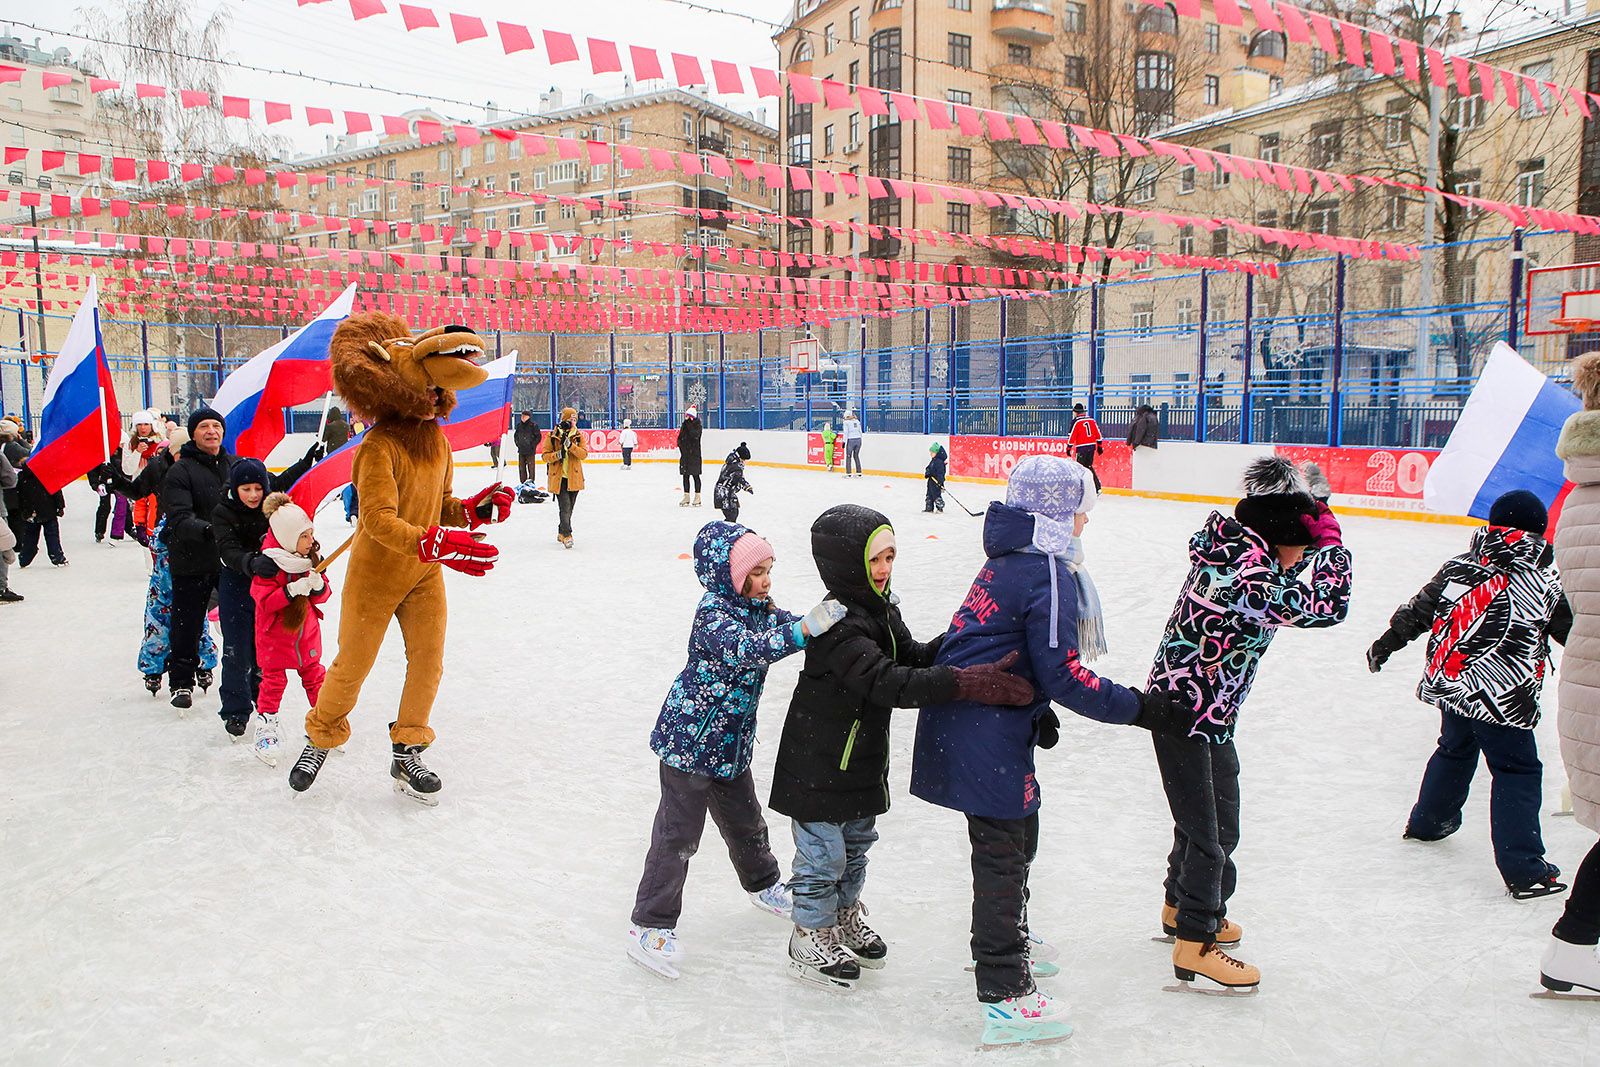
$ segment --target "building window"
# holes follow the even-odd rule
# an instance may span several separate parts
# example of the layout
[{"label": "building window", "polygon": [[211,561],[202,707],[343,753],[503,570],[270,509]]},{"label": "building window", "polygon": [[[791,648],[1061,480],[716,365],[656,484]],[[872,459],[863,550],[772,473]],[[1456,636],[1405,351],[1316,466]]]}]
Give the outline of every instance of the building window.
[{"label": "building window", "polygon": [[1177,36],[1177,16],[1170,4],[1157,7],[1146,7],[1140,13],[1137,25],[1138,32],[1142,34],[1159,34]]},{"label": "building window", "polygon": [[1327,54],[1319,50],[1313,50],[1310,57],[1310,67],[1311,73],[1315,76],[1320,76],[1326,73],[1327,69]]},{"label": "building window", "polygon": [[[1481,171],[1477,170],[1462,171],[1452,191],[1462,196],[1477,198],[1481,197]],[[1473,218],[1479,213],[1480,209],[1476,204],[1462,204],[1461,209],[1465,218]]]},{"label": "building window", "polygon": [[[1146,121],[1154,122],[1171,115],[1173,111],[1174,77],[1174,56],[1165,51],[1140,51],[1135,58],[1135,105],[1137,114]],[[1147,8],[1146,14],[1168,9]]]},{"label": "building window", "polygon": [[1180,195],[1194,193],[1196,186],[1196,167],[1192,165],[1185,165],[1178,170],[1178,191]]},{"label": "building window", "polygon": [[1408,138],[1409,101],[1405,98],[1396,98],[1387,101],[1384,119],[1384,143],[1386,147],[1395,147],[1405,144]]},{"label": "building window", "polygon": [[1086,17],[1086,11],[1085,4],[1068,0],[1063,9],[1063,30],[1067,33],[1081,33],[1085,31]]},{"label": "building window", "polygon": [[1195,324],[1196,317],[1193,297],[1180,297],[1175,300],[1174,309],[1175,324],[1181,327],[1189,327]]},{"label": "building window", "polygon": [[1307,210],[1307,228],[1314,232],[1329,234],[1336,232],[1339,227],[1339,203],[1337,199],[1325,199],[1313,203]]},{"label": "building window", "polygon": [[950,89],[946,93],[946,100],[952,104],[971,105],[972,101],[972,92],[964,90]]},{"label": "building window", "polygon": [[685,138],[694,138],[696,122],[694,113],[688,112],[684,112],[681,117],[682,133]]},{"label": "building window", "polygon": [[825,157],[832,157],[836,151],[835,128],[831,123],[824,126],[823,135],[823,151]]},{"label": "building window", "polygon": [[1132,200],[1137,203],[1147,203],[1153,201],[1156,197],[1157,174],[1156,167],[1149,165],[1144,165],[1140,169],[1132,191]]},{"label": "building window", "polygon": [[849,142],[855,146],[858,151],[861,145],[860,122],[860,114],[857,112],[851,114],[848,119]]},{"label": "building window", "polygon": [[1459,132],[1475,129],[1483,124],[1484,116],[1483,97],[1475,96],[1459,97],[1455,100],[1454,125]]},{"label": "building window", "polygon": [[1256,224],[1264,228],[1276,228],[1278,225],[1278,214],[1277,210],[1267,209],[1258,212],[1256,216]]},{"label": "building window", "polygon": [[961,11],[972,11],[971,0],[948,0],[949,9]]},{"label": "building window", "polygon": [[1276,133],[1262,134],[1258,140],[1258,156],[1261,160],[1272,163],[1278,162],[1280,157],[1280,135]]},{"label": "building window", "polygon": [[520,227],[522,223],[522,215],[520,207],[513,207],[508,209],[507,216],[507,224],[508,228],[515,229]]},{"label": "building window", "polygon": [[971,181],[972,173],[971,165],[972,153],[970,148],[949,147],[947,151],[948,181],[965,183]]},{"label": "building window", "polygon": [[470,145],[459,149],[459,163],[462,168],[469,167],[472,163],[472,153]]},{"label": "building window", "polygon": [[486,141],[483,146],[483,163],[492,163],[496,161],[496,143],[493,141]]},{"label": "building window", "polygon": [[869,71],[870,85],[886,91],[897,92],[901,90],[901,31],[897,28],[878,31],[871,36],[869,47]]},{"label": "building window", "polygon": [[835,27],[832,23],[825,25],[823,36],[824,55],[830,55],[837,49],[838,41]]},{"label": "building window", "polygon": [[547,209],[545,205],[538,205],[533,208],[532,221],[534,226],[542,227],[546,225],[547,221]]},{"label": "building window", "polygon": [[593,183],[603,183],[607,181],[609,176],[609,165],[603,164],[598,164],[591,167],[589,180]]},{"label": "building window", "polygon": [[450,208],[451,190],[447,187],[442,187],[438,189],[438,206],[440,210],[447,210]]},{"label": "building window", "polygon": [[1203,81],[1204,103],[1209,106],[1217,106],[1220,101],[1220,77],[1215,75],[1206,75]]},{"label": "building window", "polygon": [[859,41],[861,32],[861,25],[860,8],[853,8],[849,13],[849,34],[852,42]]},{"label": "building window", "polygon": [[533,172],[534,184],[534,190],[541,190],[546,187],[547,175],[546,169],[541,168]]},{"label": "building window", "polygon": [[947,36],[947,60],[948,64],[959,69],[971,69],[972,51],[972,40],[971,35],[950,33]]},{"label": "building window", "polygon": [[1007,46],[1007,60],[1008,64],[1027,66],[1032,64],[1032,51],[1030,46],[1010,42]]},{"label": "building window", "polygon": [[390,192],[387,197],[387,211],[391,214],[397,213],[399,208],[399,197],[398,193]]},{"label": "building window", "polygon": [[1313,167],[1323,168],[1342,157],[1341,123],[1336,121],[1313,124],[1310,137],[1311,143],[1311,163]]},{"label": "building window", "polygon": [[1133,330],[1137,333],[1148,334],[1152,332],[1154,327],[1154,313],[1153,302],[1141,302],[1131,305],[1131,318]]},{"label": "building window", "polygon": [[1078,88],[1083,88],[1086,83],[1086,68],[1084,56],[1079,55],[1067,55],[1062,57],[1063,65],[1063,81],[1066,86]]},{"label": "building window", "polygon": [[631,141],[633,129],[633,119],[630,117],[620,119],[617,124],[617,137],[618,141],[625,142]]},{"label": "building window", "polygon": [[1205,52],[1212,54],[1220,53],[1220,27],[1214,23],[1208,23],[1205,27]]},{"label": "building window", "polygon": [[[1218,162],[1213,173],[1214,187],[1221,188],[1228,186],[1231,181],[1231,174]],[[1225,155],[1231,155],[1231,144],[1213,145],[1212,152]]]},{"label": "building window", "polygon": [[521,190],[521,172],[513,172],[509,175],[508,184],[508,191],[512,193],[519,193]]},{"label": "building window", "polygon": [[1224,257],[1228,255],[1229,245],[1229,230],[1225,227],[1221,227],[1211,232],[1211,256]]},{"label": "building window", "polygon": [[523,157],[522,144],[519,138],[508,143],[508,159],[513,160],[518,160]]},{"label": "building window", "polygon": [[[1520,92],[1518,114],[1525,119],[1545,114],[1547,110],[1543,97],[1545,90],[1540,86],[1531,91],[1526,82],[1519,82]],[[1532,79],[1535,83],[1551,80],[1554,72],[1553,61],[1546,60],[1522,66],[1519,73],[1525,78]]]},{"label": "building window", "polygon": [[437,162],[436,169],[441,172],[445,173],[449,173],[451,169],[451,157],[448,149],[440,149],[437,153]]},{"label": "building window", "polygon": [[1282,77],[1275,75],[1269,75],[1268,83],[1269,89],[1269,96],[1276,96],[1282,93],[1283,87],[1283,81]]},{"label": "building window", "polygon": [[1408,200],[1403,193],[1397,190],[1391,190],[1386,198],[1385,207],[1385,227],[1391,230],[1398,230],[1404,228],[1406,221]]},{"label": "building window", "polygon": [[901,127],[897,122],[874,127],[870,133],[869,173],[875,176],[895,178],[900,177],[901,171],[900,165]]},{"label": "building window", "polygon": [[1523,161],[1519,164],[1516,187],[1516,203],[1520,206],[1528,208],[1538,207],[1542,204],[1545,188],[1545,162],[1543,158]]},{"label": "building window", "polygon": [[1180,227],[1178,241],[1178,251],[1180,255],[1191,256],[1195,254],[1195,227],[1190,224]]},{"label": "building window", "polygon": [[548,168],[549,174],[549,182],[553,184],[567,182],[575,182],[578,178],[579,163],[575,160],[566,160],[552,165]]},{"label": "building window", "polygon": [[[424,171],[412,171],[410,174],[410,186],[413,191],[421,191],[424,187]],[[312,188],[316,188],[313,184]]]},{"label": "building window", "polygon": [[964,203],[958,204],[952,203],[947,206],[947,227],[949,232],[956,233],[971,233],[971,205]]},{"label": "building window", "polygon": [[576,204],[560,204],[558,212],[558,218],[564,221],[570,221],[575,219]]},{"label": "building window", "polygon": [[1282,61],[1286,59],[1286,40],[1283,33],[1263,30],[1256,33],[1251,38],[1247,54],[1250,59],[1264,58]]},{"label": "building window", "polygon": [[361,209],[363,213],[371,213],[376,212],[379,208],[379,190],[368,190],[363,193],[362,205]]}]

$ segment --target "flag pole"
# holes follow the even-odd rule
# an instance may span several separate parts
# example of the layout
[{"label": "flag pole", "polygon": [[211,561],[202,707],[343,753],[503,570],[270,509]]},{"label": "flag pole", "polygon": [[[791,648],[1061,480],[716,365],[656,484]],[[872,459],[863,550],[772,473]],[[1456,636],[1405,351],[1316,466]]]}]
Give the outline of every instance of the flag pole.
[{"label": "flag pole", "polygon": [[323,406],[317,430],[316,443],[322,442],[327,419],[330,408],[332,392],[325,393]]},{"label": "flag pole", "polygon": [[105,389],[102,385],[98,390],[99,400],[99,414],[102,434],[103,456],[103,462],[110,463],[111,451],[106,405],[106,398]]}]

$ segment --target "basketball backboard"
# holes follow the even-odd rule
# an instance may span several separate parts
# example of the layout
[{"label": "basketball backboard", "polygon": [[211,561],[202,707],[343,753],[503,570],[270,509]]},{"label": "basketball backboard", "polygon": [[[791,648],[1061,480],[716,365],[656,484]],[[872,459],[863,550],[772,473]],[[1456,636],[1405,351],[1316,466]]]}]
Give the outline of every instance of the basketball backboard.
[{"label": "basketball backboard", "polygon": [[1524,326],[1525,336],[1537,337],[1586,332],[1585,322],[1600,321],[1600,262],[1583,263],[1532,268],[1528,271]]},{"label": "basketball backboard", "polygon": [[804,338],[789,342],[788,371],[793,374],[816,372],[821,353],[821,341],[815,338]]}]

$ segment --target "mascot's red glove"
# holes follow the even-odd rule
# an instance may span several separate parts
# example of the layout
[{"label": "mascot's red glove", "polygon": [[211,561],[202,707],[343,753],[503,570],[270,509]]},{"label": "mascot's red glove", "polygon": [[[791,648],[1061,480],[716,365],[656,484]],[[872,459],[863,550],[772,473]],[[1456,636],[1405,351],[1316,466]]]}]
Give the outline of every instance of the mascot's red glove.
[{"label": "mascot's red glove", "polygon": [[515,498],[513,491],[500,483],[494,483],[463,502],[470,528],[474,529],[485,524],[503,522],[508,518]]},{"label": "mascot's red glove", "polygon": [[480,577],[492,568],[498,556],[498,549],[482,541],[483,536],[458,529],[432,526],[418,543],[418,558],[425,563],[439,563],[454,570]]}]

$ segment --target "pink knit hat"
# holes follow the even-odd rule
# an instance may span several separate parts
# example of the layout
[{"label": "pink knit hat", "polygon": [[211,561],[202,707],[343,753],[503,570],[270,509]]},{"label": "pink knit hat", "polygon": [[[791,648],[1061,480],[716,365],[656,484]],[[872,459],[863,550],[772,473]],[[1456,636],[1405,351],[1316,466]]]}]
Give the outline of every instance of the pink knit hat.
[{"label": "pink knit hat", "polygon": [[729,562],[732,584],[735,592],[742,595],[746,580],[753,569],[762,562],[773,559],[775,554],[771,544],[753,532],[746,532],[735,542],[730,551]]}]

